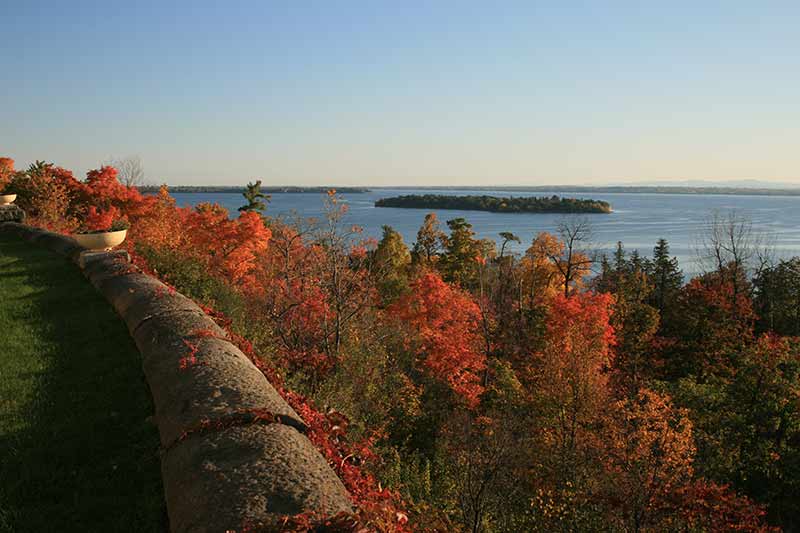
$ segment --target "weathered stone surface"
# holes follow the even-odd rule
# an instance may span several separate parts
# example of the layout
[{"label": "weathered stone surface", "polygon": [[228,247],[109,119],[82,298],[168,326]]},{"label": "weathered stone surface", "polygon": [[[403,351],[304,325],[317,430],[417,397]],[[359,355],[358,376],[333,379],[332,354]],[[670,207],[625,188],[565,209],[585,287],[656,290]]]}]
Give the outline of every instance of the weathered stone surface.
[{"label": "weathered stone surface", "polygon": [[112,273],[117,269],[114,265],[108,265],[104,274],[97,269],[94,273],[95,285],[98,289],[107,299],[122,317],[139,298],[148,297],[159,298],[167,295],[171,292],[170,288],[158,280],[137,270],[129,271],[123,275],[104,275]]},{"label": "weathered stone surface", "polygon": [[178,311],[178,312],[160,316],[156,319],[146,320],[138,326],[132,335],[141,353],[155,353],[159,346],[165,346],[190,337],[205,335],[228,340],[229,336],[227,332],[219,326],[205,313],[194,311]]},{"label": "weathered stone surface", "polygon": [[140,269],[133,264],[121,262],[110,262],[102,268],[96,268],[87,276],[92,285],[99,290],[109,280],[122,278],[127,276],[141,274]]},{"label": "weathered stone surface", "polygon": [[301,428],[306,427],[302,420],[270,384],[265,377],[240,350],[227,341],[211,337],[192,337],[185,339],[175,336],[162,336],[157,343],[147,337],[145,333],[137,332],[137,344],[143,356],[143,368],[152,393],[162,445],[169,446],[185,432],[197,427],[203,421],[255,410],[261,410],[283,417],[285,423]]},{"label": "weathered stone surface", "polygon": [[91,251],[81,249],[78,265],[84,272],[87,277],[96,269],[102,268],[106,265],[113,263],[130,263],[130,256],[126,250],[100,251]]},{"label": "weathered stone surface", "polygon": [[155,317],[171,315],[183,312],[190,312],[203,313],[202,309],[194,302],[179,293],[169,291],[161,292],[155,288],[133,292],[126,309],[120,313],[130,332],[135,332],[137,327],[145,321]]},{"label": "weathered stone surface", "polygon": [[162,472],[171,530],[175,532],[216,532],[241,529],[244,524],[256,526],[276,526],[282,516],[314,511],[328,515],[351,511],[352,507],[344,486],[310,441],[294,429],[280,424],[232,427],[213,434],[191,436],[168,451],[162,459]]},{"label": "weathered stone surface", "polygon": [[0,222],[11,222],[22,223],[25,218],[25,213],[19,206],[12,204],[6,205],[0,205]]}]

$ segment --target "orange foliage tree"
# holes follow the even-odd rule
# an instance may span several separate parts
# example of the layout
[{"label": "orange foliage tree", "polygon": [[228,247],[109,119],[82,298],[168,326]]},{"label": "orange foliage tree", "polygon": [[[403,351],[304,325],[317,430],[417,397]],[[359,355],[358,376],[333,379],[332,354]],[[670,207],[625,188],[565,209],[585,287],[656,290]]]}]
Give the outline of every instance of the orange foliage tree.
[{"label": "orange foliage tree", "polygon": [[674,514],[679,519],[673,520],[680,529],[692,531],[722,531],[760,533],[773,532],[780,532],[780,528],[769,526],[765,521],[766,512],[763,506],[756,504],[746,497],[736,493],[727,486],[703,479],[699,479],[681,489],[679,502],[680,510]]},{"label": "orange foliage tree", "polygon": [[614,419],[604,440],[607,469],[610,480],[608,497],[612,508],[618,510],[621,524],[626,530],[635,531],[657,527],[666,516],[673,512],[673,504],[677,494],[691,483],[693,473],[692,462],[695,451],[691,424],[686,411],[673,406],[669,397],[647,389],[640,389],[636,396],[616,402],[612,409]]},{"label": "orange foliage tree", "polygon": [[485,355],[480,348],[482,340],[479,332],[481,316],[479,307],[467,293],[444,282],[438,274],[433,272],[424,272],[410,282],[410,291],[396,302],[389,311],[408,324],[419,336],[419,347],[418,356],[425,371],[434,378],[446,384],[471,407],[477,405],[482,389],[480,374],[485,368]]},{"label": "orange foliage tree", "polygon": [[73,176],[70,171],[42,161],[37,161],[29,167],[28,171],[16,173],[11,181],[15,192],[18,196],[16,203],[26,212],[28,223],[59,232],[72,232],[79,226],[82,215],[76,202],[76,191],[80,184]]},{"label": "orange foliage tree", "polygon": [[566,297],[582,287],[584,277],[589,274],[592,261],[583,253],[577,249],[577,241],[573,240],[571,245],[567,245],[564,241],[549,233],[543,232],[538,234],[526,252],[524,267],[530,293],[533,298],[547,297],[557,291],[561,291]]},{"label": "orange foliage tree", "polygon": [[154,201],[150,202],[149,210],[142,216],[137,224],[131,227],[128,237],[147,246],[160,250],[177,250],[185,241],[185,231],[184,222],[189,213],[188,209],[177,208],[175,201],[170,195],[166,186],[162,184]]},{"label": "orange foliage tree", "polygon": [[272,232],[265,227],[260,216],[254,212],[241,212],[238,219],[229,219],[227,210],[216,204],[203,203],[199,205],[184,218],[187,252],[203,260],[207,265],[212,273],[230,280],[234,286],[240,286],[251,281],[257,255],[266,250]]},{"label": "orange foliage tree", "polygon": [[0,194],[2,194],[7,186],[11,181],[12,176],[14,173],[14,160],[10,158],[4,157],[0,157]]},{"label": "orange foliage tree", "polygon": [[554,298],[546,322],[546,331],[543,349],[535,354],[524,378],[543,416],[544,447],[548,450],[550,475],[561,481],[575,482],[579,479],[586,457],[597,444],[593,428],[603,416],[609,401],[608,379],[606,372],[612,361],[612,349],[615,343],[614,331],[609,322],[613,297],[607,294],[577,293],[570,297],[560,294]]},{"label": "orange foliage tree", "polygon": [[80,184],[78,191],[79,200],[101,209],[116,208],[121,215],[133,222],[137,219],[146,215],[156,200],[150,196],[143,196],[136,188],[124,185],[118,181],[118,172],[113,166],[105,166],[88,172],[86,181]]}]

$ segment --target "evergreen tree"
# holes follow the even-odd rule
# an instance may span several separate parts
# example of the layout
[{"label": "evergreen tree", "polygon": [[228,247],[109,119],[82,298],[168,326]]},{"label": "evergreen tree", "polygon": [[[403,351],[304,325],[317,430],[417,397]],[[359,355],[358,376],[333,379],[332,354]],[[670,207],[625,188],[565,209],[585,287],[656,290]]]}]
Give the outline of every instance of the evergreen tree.
[{"label": "evergreen tree", "polygon": [[635,393],[649,370],[650,365],[648,360],[652,351],[652,340],[658,328],[659,318],[657,311],[647,302],[653,288],[641,257],[636,250],[628,257],[621,242],[617,242],[612,264],[605,255],[601,261],[602,272],[592,281],[596,291],[613,293],[615,297],[611,323],[617,333],[617,357],[613,360],[619,381]]},{"label": "evergreen tree", "polygon": [[683,284],[683,274],[679,267],[677,258],[669,256],[669,245],[666,239],[660,238],[654,248],[653,259],[648,266],[648,273],[653,284],[653,289],[649,303],[658,310],[662,318],[662,324],[665,320],[665,312],[669,312],[667,307],[673,303]]},{"label": "evergreen tree", "polygon": [[464,218],[460,217],[447,221],[447,225],[450,230],[450,235],[445,238],[444,243],[445,251],[439,263],[439,268],[445,281],[457,283],[464,287],[469,287],[476,278],[479,261],[492,251],[488,248],[493,247],[493,242],[482,241],[474,238],[475,234],[471,225]]},{"label": "evergreen tree", "polygon": [[794,257],[762,270],[754,280],[754,284],[756,291],[755,301],[757,313],[759,317],[759,329],[763,331],[770,331],[783,335],[800,336],[800,257]]},{"label": "evergreen tree", "polygon": [[263,194],[260,189],[262,184],[261,180],[258,180],[254,183],[248,183],[245,190],[242,194],[247,201],[247,204],[238,208],[238,211],[245,212],[254,211],[262,215],[266,209],[271,197],[271,196]]}]

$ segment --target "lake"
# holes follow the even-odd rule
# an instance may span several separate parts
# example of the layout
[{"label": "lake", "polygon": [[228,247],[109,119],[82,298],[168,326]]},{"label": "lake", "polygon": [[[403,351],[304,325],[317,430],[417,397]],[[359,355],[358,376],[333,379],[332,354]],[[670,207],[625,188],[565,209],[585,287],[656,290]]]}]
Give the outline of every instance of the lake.
[{"label": "lake", "polygon": [[[750,219],[756,229],[768,235],[779,258],[800,255],[800,197],[774,196],[656,194],[648,193],[575,193],[559,192],[561,196],[609,201],[615,211],[610,214],[578,215],[588,219],[592,227],[594,248],[612,251],[617,241],[622,241],[627,250],[637,249],[644,255],[650,256],[656,240],[662,237],[669,241],[672,255],[677,256],[685,272],[694,273],[698,271],[696,244],[706,222],[714,210],[735,210]],[[373,203],[379,198],[407,194],[429,194],[513,196],[548,196],[553,193],[531,193],[460,189],[435,190],[391,189],[376,189],[370,192],[343,195],[349,206],[348,223],[362,226],[366,235],[380,237],[382,225],[390,225],[400,232],[409,246],[415,241],[416,233],[429,209],[376,208]],[[478,237],[498,239],[498,232],[510,231],[522,238],[522,244],[513,246],[514,251],[523,251],[539,231],[554,231],[558,222],[572,214],[494,213],[478,211],[442,210],[437,212],[444,230],[446,220],[461,216],[471,223]],[[288,215],[293,212],[304,217],[319,217],[322,213],[322,195],[314,193],[274,193],[267,213],[273,216]],[[233,193],[174,193],[178,205],[187,206],[203,202],[217,202],[233,213],[244,203],[242,195]]]}]

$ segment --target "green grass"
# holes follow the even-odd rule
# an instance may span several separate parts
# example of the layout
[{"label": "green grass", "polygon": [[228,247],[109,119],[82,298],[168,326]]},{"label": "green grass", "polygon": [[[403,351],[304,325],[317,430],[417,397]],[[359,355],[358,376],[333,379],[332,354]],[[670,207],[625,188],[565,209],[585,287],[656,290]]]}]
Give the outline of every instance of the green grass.
[{"label": "green grass", "polygon": [[154,409],[142,374],[139,355],[121,320],[76,268],[63,257],[0,232],[0,531],[165,531],[167,524],[159,466],[157,431],[150,418]]}]

